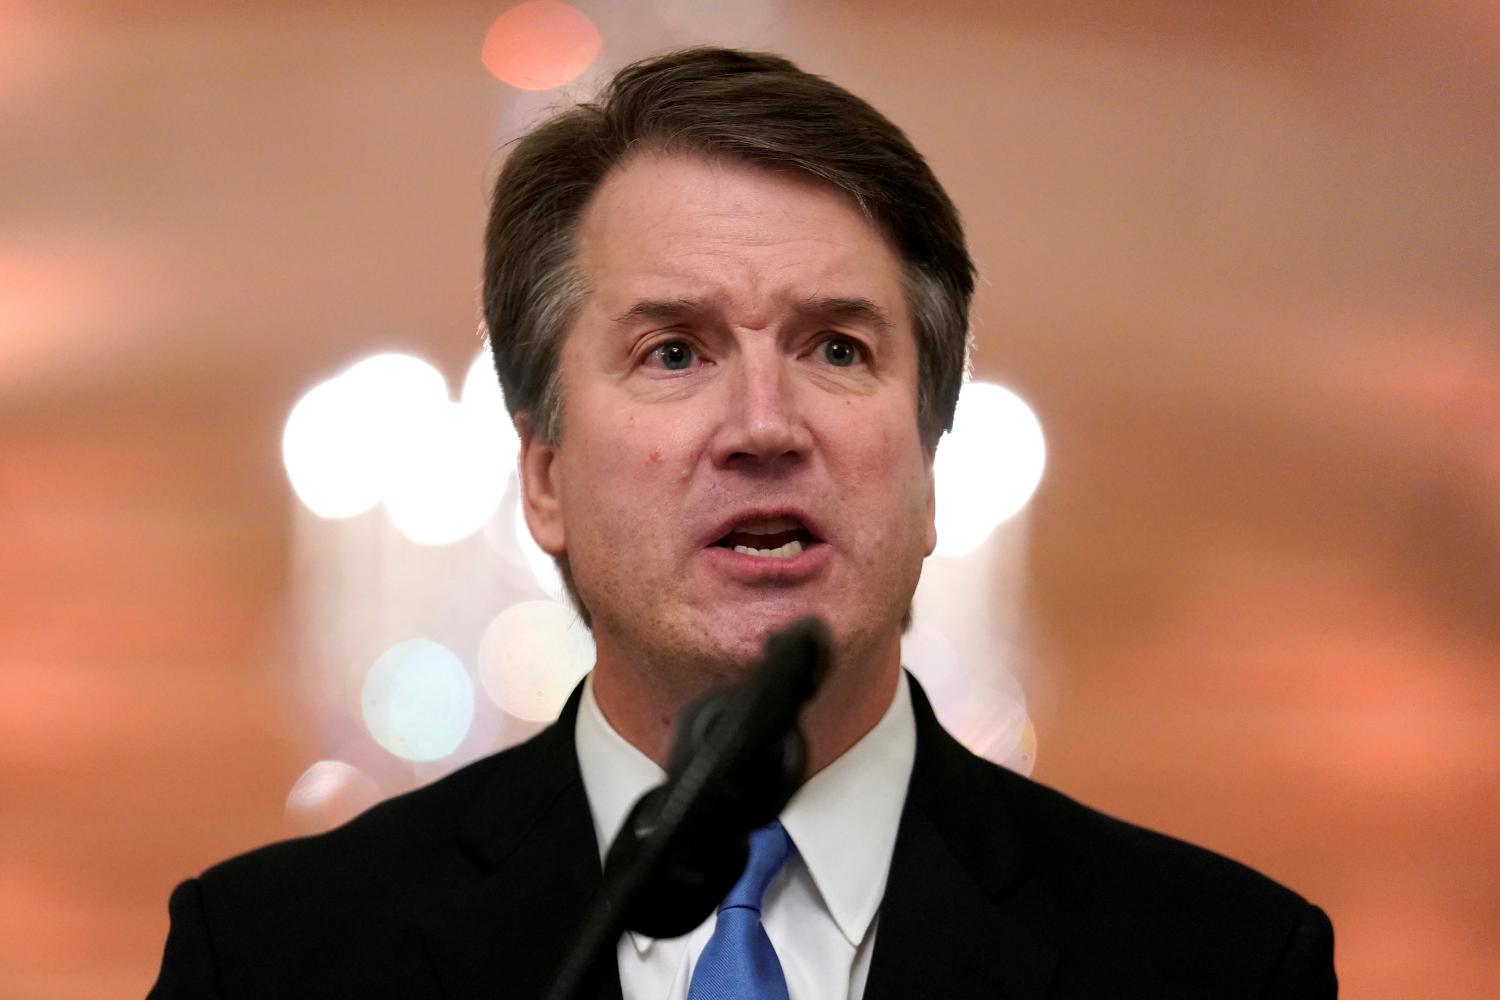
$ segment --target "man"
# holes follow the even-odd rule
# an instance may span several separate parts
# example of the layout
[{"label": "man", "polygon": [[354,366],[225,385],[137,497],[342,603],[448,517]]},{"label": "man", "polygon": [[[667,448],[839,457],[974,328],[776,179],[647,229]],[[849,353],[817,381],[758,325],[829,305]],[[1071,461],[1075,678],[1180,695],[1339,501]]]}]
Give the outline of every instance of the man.
[{"label": "man", "polygon": [[596,668],[555,725],[532,741],[381,806],[330,834],[253,851],[177,888],[158,996],[541,996],[600,883],[600,857],[636,796],[661,780],[673,718],[691,700],[742,675],[771,631],[812,613],[830,624],[834,657],[823,688],[801,716],[812,775],[775,824],[757,833],[747,871],[719,914],[682,939],[625,938],[589,984],[589,996],[668,997],[1333,997],[1332,928],[1317,907],[1232,861],[1103,816],[968,754],[940,728],[919,688],[900,671],[900,639],[923,559],[935,545],[932,461],[963,377],[972,271],[956,212],[923,160],[896,128],[859,99],[777,57],[703,48],[643,62],[618,73],[598,103],[564,111],[515,147],[497,183],[486,246],[484,306],[499,373],[519,430],[525,516],[538,543],[556,558],[597,643]]}]

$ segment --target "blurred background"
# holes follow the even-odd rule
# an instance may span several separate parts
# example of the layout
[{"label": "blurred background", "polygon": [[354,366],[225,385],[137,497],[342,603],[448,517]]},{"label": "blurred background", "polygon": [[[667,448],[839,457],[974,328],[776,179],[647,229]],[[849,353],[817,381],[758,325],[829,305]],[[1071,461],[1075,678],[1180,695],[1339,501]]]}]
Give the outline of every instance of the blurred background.
[{"label": "blurred background", "polygon": [[866,97],[908,131],[962,208],[980,268],[974,377],[939,482],[946,549],[929,561],[906,653],[952,727],[977,750],[1105,810],[1226,852],[1297,888],[1331,913],[1345,996],[1377,998],[1500,996],[1500,8],[1486,0],[1293,2],[820,2],[796,0],[481,3],[0,3],[0,997],[141,997],[156,975],[171,886],[232,852],[318,828],[537,731],[588,663],[589,643],[514,521],[513,446],[479,356],[476,301],[487,190],[510,142],[550,106],[584,95],[628,60],[701,41],[776,49]]}]

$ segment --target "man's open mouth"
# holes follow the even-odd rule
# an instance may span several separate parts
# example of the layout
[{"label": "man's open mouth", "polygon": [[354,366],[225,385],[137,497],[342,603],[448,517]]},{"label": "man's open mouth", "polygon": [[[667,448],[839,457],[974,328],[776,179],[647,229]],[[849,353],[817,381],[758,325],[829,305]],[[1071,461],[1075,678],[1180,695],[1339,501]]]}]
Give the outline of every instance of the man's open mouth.
[{"label": "man's open mouth", "polygon": [[796,517],[781,516],[772,518],[747,520],[737,525],[714,543],[717,547],[727,548],[739,553],[766,558],[791,559],[801,554],[805,547],[818,541]]}]

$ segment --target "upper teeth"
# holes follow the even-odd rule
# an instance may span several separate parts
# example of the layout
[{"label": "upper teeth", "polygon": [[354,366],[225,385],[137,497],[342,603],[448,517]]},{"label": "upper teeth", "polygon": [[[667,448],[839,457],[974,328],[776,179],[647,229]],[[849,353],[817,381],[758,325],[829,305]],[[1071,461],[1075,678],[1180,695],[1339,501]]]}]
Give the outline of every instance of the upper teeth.
[{"label": "upper teeth", "polygon": [[795,557],[802,552],[803,546],[800,540],[793,540],[775,549],[761,549],[743,545],[734,545],[734,552],[764,557],[779,558],[783,559]]},{"label": "upper teeth", "polygon": [[795,518],[783,516],[775,518],[748,522],[737,526],[734,530],[741,533],[752,534],[770,534],[787,531],[796,530],[801,527],[800,522]]}]

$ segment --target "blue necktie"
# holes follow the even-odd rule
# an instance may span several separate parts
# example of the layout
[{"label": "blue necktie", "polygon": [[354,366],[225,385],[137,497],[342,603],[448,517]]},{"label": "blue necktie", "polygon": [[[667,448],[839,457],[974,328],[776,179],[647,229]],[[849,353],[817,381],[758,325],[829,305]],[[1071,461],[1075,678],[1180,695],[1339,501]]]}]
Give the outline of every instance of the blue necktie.
[{"label": "blue necktie", "polygon": [[715,930],[697,960],[688,993],[688,1000],[790,1000],[786,980],[779,960],[760,919],[764,893],[794,849],[787,833],[778,820],[751,833],[748,866],[719,908]]}]

